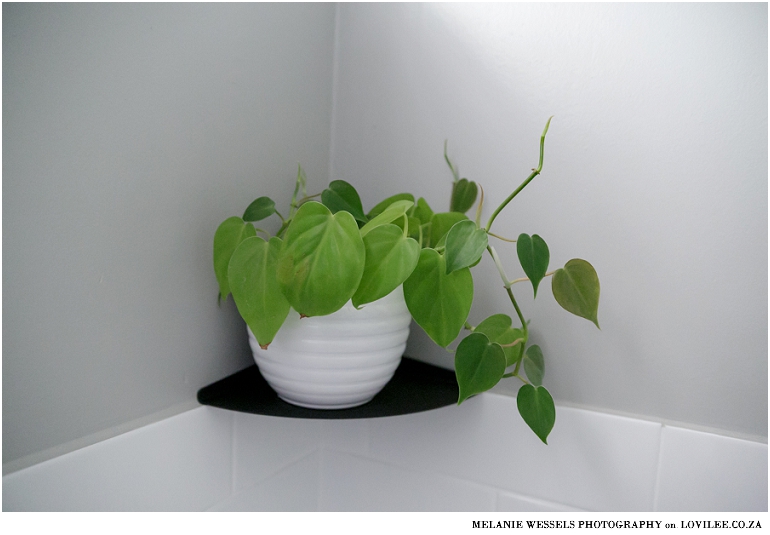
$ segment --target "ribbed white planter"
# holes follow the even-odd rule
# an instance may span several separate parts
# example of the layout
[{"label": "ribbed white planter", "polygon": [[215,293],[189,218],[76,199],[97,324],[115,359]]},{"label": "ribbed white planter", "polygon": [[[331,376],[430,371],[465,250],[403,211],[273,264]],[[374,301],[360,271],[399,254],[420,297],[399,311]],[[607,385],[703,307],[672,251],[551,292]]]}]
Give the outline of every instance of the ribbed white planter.
[{"label": "ribbed white planter", "polygon": [[267,350],[262,350],[249,329],[249,341],[260,372],[280,398],[292,404],[315,409],[341,409],[361,405],[372,399],[392,377],[399,364],[406,345],[411,317],[404,300],[403,290],[400,286],[389,295],[358,310],[349,301],[341,310],[326,316],[302,318],[293,309]]}]

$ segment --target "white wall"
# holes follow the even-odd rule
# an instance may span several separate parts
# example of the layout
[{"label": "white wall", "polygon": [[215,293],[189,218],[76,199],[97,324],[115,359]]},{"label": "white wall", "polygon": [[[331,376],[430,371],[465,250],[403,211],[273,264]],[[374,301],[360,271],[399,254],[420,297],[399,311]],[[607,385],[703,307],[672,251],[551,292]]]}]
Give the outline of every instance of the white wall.
[{"label": "white wall", "polygon": [[3,469],[23,466],[194,404],[197,389],[252,363],[243,325],[231,301],[219,309],[212,263],[212,239],[218,223],[232,215],[240,215],[250,201],[263,194],[288,204],[298,163],[302,163],[310,179],[321,185],[328,180],[334,22],[333,4],[3,4]]},{"label": "white wall", "polygon": [[[486,193],[486,215],[537,166],[539,137],[548,116],[555,115],[547,138],[544,171],[497,219],[494,230],[508,237],[537,232],[549,243],[553,268],[576,256],[587,259],[597,268],[602,286],[599,320],[602,330],[561,310],[545,287],[534,304],[525,285],[513,287],[546,357],[546,385],[560,402],[767,439],[767,6],[763,4],[437,4],[340,4],[332,163],[332,176],[359,184],[369,206],[385,194],[407,190],[426,197],[434,207],[447,208],[451,176],[441,156],[445,138],[462,175],[480,182]],[[474,271],[476,279],[494,281],[477,289],[471,323],[499,311],[515,316],[491,263],[485,260]],[[415,357],[451,365],[451,357],[416,334],[407,351]],[[520,277],[513,247],[499,245],[511,278]]]}]

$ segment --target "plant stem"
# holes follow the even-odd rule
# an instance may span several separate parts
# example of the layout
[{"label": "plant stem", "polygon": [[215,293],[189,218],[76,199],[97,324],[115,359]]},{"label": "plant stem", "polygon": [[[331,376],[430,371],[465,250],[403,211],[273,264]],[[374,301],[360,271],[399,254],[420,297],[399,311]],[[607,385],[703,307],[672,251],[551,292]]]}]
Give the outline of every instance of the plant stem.
[{"label": "plant stem", "polygon": [[484,190],[480,183],[478,186],[481,191],[480,199],[477,207],[475,221],[477,227],[480,228],[480,224],[481,216],[484,200]]},{"label": "plant stem", "polygon": [[517,365],[517,369],[513,372],[506,374],[505,374],[501,377],[505,378],[514,377],[518,378],[523,382],[526,384],[530,384],[529,382],[518,374],[518,367]]},{"label": "plant stem", "polygon": [[487,234],[498,239],[511,243],[515,243],[518,241],[506,238],[490,232],[486,232],[489,233]]},{"label": "plant stem", "polygon": [[299,194],[305,196],[307,195],[306,188],[306,178],[302,170],[301,165],[298,165],[298,172],[294,191],[290,205],[289,215],[289,219],[291,219],[299,206],[297,202],[297,198]]},{"label": "plant stem", "polygon": [[515,309],[523,328],[526,337],[528,330],[527,325],[522,313],[516,301],[511,289],[509,280],[506,275],[504,269],[495,249],[490,245],[488,245],[487,249],[493,260],[504,283],[504,286]]},{"label": "plant stem", "polygon": [[322,193],[317,193],[317,194],[306,196],[301,199],[298,203],[298,206],[306,202],[322,195]]},{"label": "plant stem", "polygon": [[527,179],[507,198],[499,205],[490,218],[486,226],[486,230],[488,233],[493,222],[497,216],[518,193],[532,181],[541,172],[543,164],[544,146],[545,137],[549,127],[552,117],[550,117],[547,122],[541,137],[540,144],[540,158],[538,167],[534,169]]},{"label": "plant stem", "polygon": [[[509,282],[510,285],[512,285],[519,282],[525,282],[530,280],[529,278],[525,277],[521,278],[515,279]],[[544,277],[546,277],[554,275],[556,271],[552,271],[545,274]]]},{"label": "plant stem", "polygon": [[[459,173],[456,167],[453,163],[448,156],[447,151],[447,140],[445,140],[444,147],[444,157],[446,162],[450,168],[453,175],[454,180],[455,184],[459,179]],[[454,194],[454,183],[453,185],[452,194]]]},{"label": "plant stem", "polygon": [[263,233],[266,237],[268,241],[269,240],[271,236],[270,235],[266,230],[259,228],[255,227],[255,231]]},{"label": "plant stem", "polygon": [[507,344],[499,344],[502,348],[509,347],[513,347],[517,345],[525,342],[525,338],[519,338],[514,341],[514,342]]},{"label": "plant stem", "polygon": [[528,336],[528,328],[526,322],[520,309],[509,285],[506,290],[513,305],[516,311],[520,321],[522,325],[522,328],[526,336]]}]

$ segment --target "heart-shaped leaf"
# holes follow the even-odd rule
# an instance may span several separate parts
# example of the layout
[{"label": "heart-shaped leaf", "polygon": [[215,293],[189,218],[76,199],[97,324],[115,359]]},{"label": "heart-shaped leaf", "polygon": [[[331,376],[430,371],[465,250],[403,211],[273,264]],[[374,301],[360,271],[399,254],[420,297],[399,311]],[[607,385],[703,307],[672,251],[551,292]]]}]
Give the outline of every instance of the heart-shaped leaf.
[{"label": "heart-shaped leaf", "polygon": [[464,214],[456,212],[443,212],[441,213],[436,213],[431,217],[430,236],[430,246],[435,247],[440,241],[457,222],[469,219]]},{"label": "heart-shaped leaf", "polygon": [[462,268],[471,266],[478,262],[482,255],[488,244],[488,237],[486,231],[477,227],[473,221],[467,220],[463,220],[454,224],[446,235],[445,251],[447,270],[448,273]]},{"label": "heart-shaped leaf", "polygon": [[535,296],[536,296],[538,285],[546,274],[549,262],[549,251],[546,243],[540,236],[536,234],[532,236],[522,233],[517,240],[517,254],[521,265],[525,273],[530,280],[533,286]]},{"label": "heart-shaped leaf", "polygon": [[583,259],[572,259],[565,264],[564,268],[558,270],[553,274],[552,287],[553,295],[558,303],[566,310],[576,315],[590,320],[599,328],[597,316],[600,292],[600,288],[598,276],[592,265]]},{"label": "heart-shaped leaf", "polygon": [[453,184],[452,195],[450,205],[450,211],[462,213],[466,213],[474,204],[478,193],[478,188],[476,183],[465,178],[463,178]]},{"label": "heart-shaped leaf", "polygon": [[400,200],[393,203],[363,226],[360,231],[362,237],[366,236],[371,230],[382,225],[388,224],[400,217],[404,216],[409,209],[413,206],[413,202],[408,200]]},{"label": "heart-shaped leaf", "polygon": [[253,222],[263,220],[276,212],[275,207],[275,202],[268,197],[262,197],[258,198],[251,203],[244,212],[243,220]]},{"label": "heart-shaped leaf", "polygon": [[379,203],[373,208],[369,212],[367,216],[370,220],[376,217],[392,204],[397,201],[407,200],[412,202],[413,205],[415,200],[413,195],[409,193],[400,193],[387,198]]},{"label": "heart-shaped leaf", "polygon": [[537,345],[533,345],[528,347],[525,353],[523,363],[527,377],[534,386],[541,386],[545,371],[544,366],[544,359],[541,348]]},{"label": "heart-shaped leaf", "polygon": [[365,223],[367,220],[363,212],[362,204],[359,195],[353,186],[342,180],[335,180],[330,183],[328,188],[322,192],[321,198],[322,202],[332,213],[336,213],[340,211],[345,211],[351,214],[358,221]]},{"label": "heart-shaped leaf", "polygon": [[419,198],[411,215],[419,219],[422,224],[426,224],[430,222],[432,217],[434,213],[430,207],[425,199],[421,197]]},{"label": "heart-shaped leaf", "polygon": [[226,299],[230,291],[230,285],[228,279],[228,267],[232,254],[243,240],[256,235],[256,231],[253,225],[238,217],[231,217],[222,222],[217,229],[215,233],[213,245],[213,256],[214,268],[219,287],[219,299]]},{"label": "heart-shaped leaf", "polygon": [[302,315],[309,316],[327,315],[340,309],[354,294],[363,274],[365,259],[365,249],[356,223],[352,215],[344,210],[332,215],[328,208],[316,201],[308,201],[299,208],[287,230],[279,256],[277,268],[277,278],[284,294],[293,308]]},{"label": "heart-shaped leaf", "polygon": [[517,396],[517,405],[520,413],[525,422],[546,445],[547,443],[547,437],[553,428],[555,421],[555,406],[552,398],[550,394],[544,387],[525,384],[520,389]]},{"label": "heart-shaped leaf", "polygon": [[503,350],[499,344],[491,342],[483,333],[474,332],[462,340],[458,346],[455,356],[455,368],[459,391],[458,405],[471,396],[488,390],[496,385],[505,373],[506,361]]},{"label": "heart-shaped leaf", "polygon": [[272,237],[269,242],[255,236],[242,241],[232,256],[229,264],[228,275],[232,288],[233,297],[239,311],[261,346],[265,347],[271,342],[285,320],[290,310],[290,305],[284,296],[276,279],[276,266],[281,243],[280,238]]},{"label": "heart-shaped leaf", "polygon": [[[490,341],[495,342],[501,345],[504,351],[506,358],[506,368],[515,364],[522,358],[523,349],[527,340],[527,334],[521,329],[512,327],[512,319],[508,316],[504,314],[495,314],[482,321],[473,331],[486,334]],[[522,341],[514,345],[510,345],[518,340]]]},{"label": "heart-shaped leaf", "polygon": [[444,257],[434,250],[427,248],[421,250],[417,266],[404,284],[404,293],[407,306],[413,318],[438,345],[445,347],[455,339],[464,325],[469,313],[473,299],[473,282],[469,267],[447,274]]},{"label": "heart-shaped leaf", "polygon": [[366,257],[363,275],[356,291],[352,298],[352,302],[355,307],[372,302],[389,294],[406,280],[416,267],[420,253],[419,244],[413,239],[404,236],[402,230],[395,225],[387,224],[375,228],[364,236],[363,240],[366,252]]}]

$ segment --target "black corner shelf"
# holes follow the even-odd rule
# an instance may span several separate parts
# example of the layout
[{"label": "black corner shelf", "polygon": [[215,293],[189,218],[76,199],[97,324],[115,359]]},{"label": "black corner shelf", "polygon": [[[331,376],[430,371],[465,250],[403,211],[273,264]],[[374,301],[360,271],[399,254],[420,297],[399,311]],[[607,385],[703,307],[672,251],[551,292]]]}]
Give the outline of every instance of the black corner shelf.
[{"label": "black corner shelf", "polygon": [[415,360],[404,356],[393,377],[373,399],[364,405],[347,409],[333,410],[321,410],[298,407],[281,400],[261,375],[255,364],[199,390],[196,396],[200,404],[241,412],[282,417],[314,419],[350,419],[394,416],[426,411],[457,403],[459,392],[454,372]]}]

